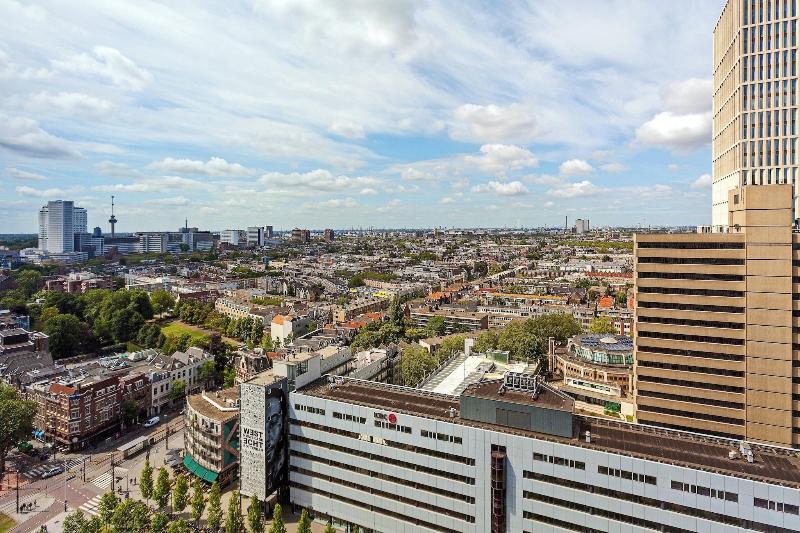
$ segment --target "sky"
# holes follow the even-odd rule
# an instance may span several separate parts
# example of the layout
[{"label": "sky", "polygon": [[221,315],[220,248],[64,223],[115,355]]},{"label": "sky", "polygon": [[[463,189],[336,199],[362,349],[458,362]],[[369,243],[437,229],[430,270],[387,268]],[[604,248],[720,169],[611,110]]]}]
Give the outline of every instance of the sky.
[{"label": "sky", "polygon": [[109,230],[110,196],[115,195],[117,232],[176,229],[184,224],[215,230],[268,224],[278,229],[376,227],[532,227],[564,225],[564,219],[589,218],[592,226],[685,225],[710,223],[712,31],[722,7],[723,0],[605,1],[538,0],[529,2],[378,0],[135,1],[28,2],[0,0],[0,233],[36,232],[36,210],[50,199],[73,200],[88,210],[89,225]]}]

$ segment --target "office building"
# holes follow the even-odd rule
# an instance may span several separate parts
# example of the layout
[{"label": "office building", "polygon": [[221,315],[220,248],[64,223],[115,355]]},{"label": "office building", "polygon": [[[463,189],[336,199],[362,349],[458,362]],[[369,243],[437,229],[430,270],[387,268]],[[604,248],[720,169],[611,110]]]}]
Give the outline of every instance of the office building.
[{"label": "office building", "polygon": [[575,233],[581,235],[587,233],[589,230],[589,219],[579,219],[581,218],[575,220],[575,225],[574,227]]},{"label": "office building", "polygon": [[[288,481],[290,502],[342,527],[401,532],[665,531],[679,533],[698,531],[735,532],[744,530],[784,532],[800,530],[800,476],[795,465],[798,452],[780,453],[767,446],[740,447],[738,442],[641,427],[575,415],[571,399],[526,374],[509,372],[501,379],[485,380],[468,386],[460,396],[341,377],[318,381],[288,394],[288,417],[275,413],[281,401],[275,397],[271,411],[264,388],[242,384],[242,428],[254,437],[242,440],[242,492],[262,496],[264,483],[282,477],[274,463],[264,458],[264,433],[288,421]],[[269,449],[283,450],[279,443]]]},{"label": "office building", "polygon": [[[39,224],[39,234],[38,247],[40,251],[59,254],[74,251],[75,217],[76,209],[72,201],[56,200],[58,201],[50,201],[40,209],[38,218]],[[78,214],[78,220],[82,219],[84,234],[86,223],[85,210],[77,208],[83,212]]]},{"label": "office building", "polygon": [[220,242],[226,244],[233,246],[243,245],[247,243],[247,234],[244,230],[232,229],[220,231]]},{"label": "office building", "polygon": [[247,246],[252,247],[260,247],[264,245],[264,227],[248,227],[246,231],[246,242]]},{"label": "office building", "polygon": [[[798,151],[796,125],[797,115],[797,2],[793,0],[728,0],[713,32],[713,66],[712,225],[713,231],[724,231],[728,218],[728,191],[741,185],[763,185],[786,184],[797,186]],[[798,213],[797,196],[795,192],[793,206],[794,213]]]},{"label": "office building", "polygon": [[291,239],[298,242],[305,243],[310,243],[310,230],[297,228],[294,228],[291,232]]},{"label": "office building", "polygon": [[324,232],[324,241],[329,243],[333,241],[335,237],[335,234],[333,229],[325,229]]},{"label": "office building", "polygon": [[788,447],[800,444],[800,417],[796,407],[800,398],[800,377],[794,377],[800,364],[799,338],[795,330],[800,324],[795,308],[800,309],[800,263],[800,235],[792,232],[793,185],[746,186],[729,192],[728,233],[638,234],[635,238],[636,341],[635,360],[637,419],[641,423]]},{"label": "office building", "polygon": [[273,230],[273,226],[269,225],[268,225],[264,227],[264,238],[267,239],[272,239],[274,236]]}]

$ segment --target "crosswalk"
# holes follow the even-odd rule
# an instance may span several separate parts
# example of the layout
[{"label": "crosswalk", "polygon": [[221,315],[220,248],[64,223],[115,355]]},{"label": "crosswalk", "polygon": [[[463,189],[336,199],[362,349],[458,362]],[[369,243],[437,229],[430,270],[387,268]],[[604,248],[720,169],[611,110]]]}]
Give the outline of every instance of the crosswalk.
[{"label": "crosswalk", "polygon": [[[38,465],[28,470],[23,473],[23,476],[33,480],[40,479],[42,474],[47,470],[55,466],[64,466],[64,461],[57,461]],[[66,461],[67,469],[70,469],[80,464],[83,460],[71,458]]]},{"label": "crosswalk", "polygon": [[78,507],[84,514],[94,516],[99,516],[99,507],[102,496],[103,495],[99,495],[92,498],[88,501]]},{"label": "crosswalk", "polygon": [[[104,491],[110,490],[112,483],[112,475],[110,470],[102,473],[90,481],[92,484]],[[124,478],[127,476],[128,470],[123,468],[117,467],[114,473],[117,478],[123,478],[123,488],[124,486]]]}]

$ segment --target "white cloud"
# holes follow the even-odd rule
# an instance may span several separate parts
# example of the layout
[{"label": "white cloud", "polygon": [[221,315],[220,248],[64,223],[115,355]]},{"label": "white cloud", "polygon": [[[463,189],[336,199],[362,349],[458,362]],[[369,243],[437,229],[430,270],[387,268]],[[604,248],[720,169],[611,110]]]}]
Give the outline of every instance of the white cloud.
[{"label": "white cloud", "polygon": [[625,172],[630,168],[626,165],[621,163],[615,162],[604,164],[600,166],[600,169],[606,172],[616,173]]},{"label": "white cloud", "polygon": [[592,173],[594,169],[591,164],[590,164],[584,160],[578,159],[571,159],[563,162],[559,167],[559,172],[561,176],[570,177],[581,176]]},{"label": "white cloud", "polygon": [[712,110],[712,80],[709,78],[692,78],[684,80],[671,82],[664,90],[662,94],[662,98],[667,110],[679,114],[690,114],[701,113]]},{"label": "white cloud", "polygon": [[456,202],[456,199],[452,197],[447,196],[440,198],[440,203],[443,204],[452,204]]},{"label": "white cloud", "polygon": [[81,191],[83,187],[74,187],[69,189],[57,188],[50,188],[42,190],[33,188],[28,186],[16,186],[15,191],[18,195],[23,196],[41,198],[47,198],[51,200],[62,198]]},{"label": "white cloud", "polygon": [[189,199],[183,196],[172,197],[162,198],[147,200],[143,203],[154,205],[165,206],[185,206],[190,204],[191,202]]},{"label": "white cloud", "polygon": [[106,160],[95,164],[94,167],[101,175],[119,178],[141,178],[146,176],[140,171],[135,169],[124,163],[120,163]]},{"label": "white cloud", "polygon": [[543,206],[546,208],[550,208],[555,206],[555,203],[551,201],[548,201],[543,204]]},{"label": "white cloud", "polygon": [[390,200],[383,206],[376,208],[376,212],[382,213],[395,211],[403,204],[398,198]]},{"label": "white cloud", "polygon": [[537,122],[533,112],[529,107],[521,104],[511,104],[507,106],[465,104],[457,108],[454,112],[455,123],[450,130],[450,135],[453,139],[475,142],[501,142],[505,141],[522,142],[533,139],[537,132]]},{"label": "white cloud", "polygon": [[10,117],[0,114],[0,147],[25,156],[37,158],[50,158],[55,159],[78,158],[80,154],[69,141],[53,135],[42,129],[36,121],[27,118],[17,117]]},{"label": "white cloud", "polygon": [[465,156],[464,160],[466,164],[471,165],[472,164],[476,165],[485,172],[497,175],[503,175],[512,170],[516,170],[538,166],[538,159],[527,149],[519,146],[499,144],[486,144],[480,147],[480,155],[475,156],[471,155]]},{"label": "white cloud", "polygon": [[667,165],[667,169],[671,172],[677,172],[679,169],[680,171],[680,165],[673,163],[671,163]]},{"label": "white cloud", "polygon": [[84,53],[74,55],[64,60],[52,60],[53,67],[60,71],[72,74],[89,74],[108,79],[115,85],[127,90],[140,91],[153,81],[153,75],[125,56],[118,49],[102,46],[97,46],[92,51],[94,57]]},{"label": "white cloud", "polygon": [[486,192],[491,192],[498,195],[505,196],[517,196],[527,194],[530,192],[525,185],[519,181],[514,181],[505,183],[503,182],[491,181],[486,184],[478,185],[472,188],[473,192],[481,193]]},{"label": "white cloud", "polygon": [[251,175],[256,172],[237,163],[229,163],[224,159],[217,157],[212,157],[206,162],[196,160],[182,159],[176,159],[168,157],[161,161],[154,162],[148,165],[148,168],[155,169],[163,172],[183,174],[199,174],[217,177],[230,176],[242,176]]},{"label": "white cloud", "polygon": [[691,183],[690,187],[693,189],[704,189],[706,190],[710,188],[712,184],[712,179],[710,174],[706,173],[701,175]]},{"label": "white cloud", "polygon": [[372,196],[378,194],[377,190],[373,188],[364,188],[359,191],[359,194],[365,196]]},{"label": "white cloud", "polygon": [[355,188],[373,187],[381,184],[380,180],[370,177],[351,177],[344,175],[334,175],[329,170],[318,169],[304,173],[286,173],[273,172],[264,174],[259,178],[259,182],[268,186],[279,186],[306,187],[313,190],[332,191],[337,191]]},{"label": "white cloud", "polygon": [[547,194],[555,197],[564,198],[572,198],[596,196],[606,191],[602,188],[597,186],[587,180],[573,183],[566,183],[547,191]]},{"label": "white cloud", "polygon": [[336,121],[329,128],[330,132],[342,137],[353,139],[361,139],[365,138],[365,132],[363,126],[353,121]]},{"label": "white cloud", "polygon": [[636,130],[636,140],[645,144],[680,151],[689,151],[707,145],[711,139],[711,113],[676,114],[670,111],[666,111],[656,115]]},{"label": "white cloud", "polygon": [[175,176],[162,176],[143,179],[134,183],[117,184],[107,185],[99,185],[92,187],[92,190],[102,192],[121,192],[144,193],[154,193],[178,190],[200,190],[213,191],[213,187],[196,180]]},{"label": "white cloud", "polygon": [[31,181],[40,181],[48,179],[43,175],[23,170],[13,167],[8,167],[6,170],[6,175],[13,179]]},{"label": "white cloud", "polygon": [[533,184],[551,186],[560,184],[564,181],[560,178],[555,176],[544,174],[539,175],[528,175],[522,177],[522,181]]},{"label": "white cloud", "polygon": [[110,111],[113,107],[111,102],[87,94],[72,92],[67,92],[51,93],[43,91],[29,97],[24,103],[26,109],[45,113],[60,112],[60,113],[97,116],[104,114]]}]

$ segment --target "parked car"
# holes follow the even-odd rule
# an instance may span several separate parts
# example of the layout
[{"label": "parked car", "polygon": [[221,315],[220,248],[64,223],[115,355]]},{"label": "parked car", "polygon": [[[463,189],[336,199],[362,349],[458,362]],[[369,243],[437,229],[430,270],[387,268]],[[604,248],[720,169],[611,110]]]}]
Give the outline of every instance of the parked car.
[{"label": "parked car", "polygon": [[159,423],[160,421],[160,416],[155,416],[151,418],[144,422],[143,427],[148,428],[152,427]]},{"label": "parked car", "polygon": [[41,476],[42,479],[46,479],[57,475],[64,471],[63,465],[57,465],[49,468],[42,473]]}]

